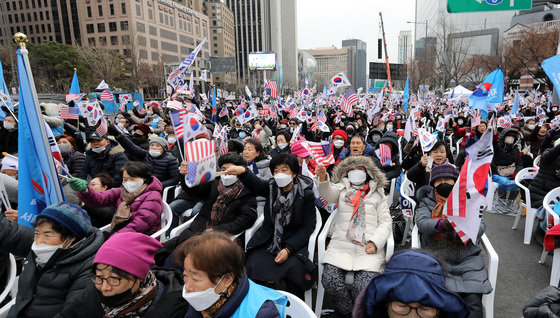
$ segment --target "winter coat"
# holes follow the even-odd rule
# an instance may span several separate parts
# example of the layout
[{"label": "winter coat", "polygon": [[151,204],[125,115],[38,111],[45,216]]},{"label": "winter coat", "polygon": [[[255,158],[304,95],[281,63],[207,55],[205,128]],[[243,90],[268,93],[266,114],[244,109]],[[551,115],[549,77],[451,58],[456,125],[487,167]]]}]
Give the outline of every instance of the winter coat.
[{"label": "winter coat", "polygon": [[[331,239],[324,257],[320,262],[330,264],[347,271],[361,271],[382,272],[385,258],[384,247],[392,231],[392,220],[384,193],[384,187],[387,181],[384,175],[374,164],[371,158],[363,156],[353,156],[344,160],[335,167],[332,174],[332,182],[327,181],[319,183],[318,189],[321,196],[331,203],[338,204],[337,211],[330,229]],[[353,206],[347,203],[345,199],[347,192],[353,187],[347,177],[349,171],[356,167],[364,167],[370,177],[369,184],[370,190],[364,198],[365,218],[365,240],[373,242],[378,250],[375,254],[367,254],[364,246],[355,245],[345,237],[351,221],[353,210]]]},{"label": "winter coat", "polygon": [[100,228],[106,225],[111,223],[113,215],[116,211],[115,207],[111,206],[105,207],[94,207],[84,206],[83,209],[87,212],[90,217],[92,224],[92,226]]},{"label": "winter coat", "polygon": [[163,188],[176,185],[178,184],[181,178],[179,172],[177,159],[170,153],[164,150],[160,156],[155,158],[150,155],[149,151],[137,146],[127,137],[122,134],[116,138],[117,140],[131,157],[140,157],[145,164],[149,167],[152,174],[154,176],[162,183]]},{"label": "winter coat", "polygon": [[[184,284],[182,273],[175,270],[159,268],[154,268],[152,271],[156,277],[158,285],[158,291],[155,298],[142,316],[144,318],[183,318],[190,305],[182,298],[182,291]],[[101,295],[92,282],[90,282],[85,290],[79,296],[74,298],[55,318],[68,318],[72,317],[87,318],[104,318],[104,311],[101,304]]]},{"label": "winter coat", "polygon": [[84,165],[80,175],[78,176],[82,179],[87,179],[89,175],[92,178],[101,173],[107,173],[113,177],[113,187],[120,187],[122,182],[122,178],[120,170],[121,166],[128,162],[128,158],[124,152],[124,148],[115,141],[111,140],[104,152],[97,154],[90,149],[86,151],[86,156]]},{"label": "winter coat", "polygon": [[[258,170],[258,172],[257,176],[262,179],[266,181],[273,177],[273,176],[269,167],[270,161],[269,157],[255,162]],[[252,173],[253,172],[251,168],[250,166],[249,169]]]},{"label": "winter coat", "polygon": [[85,161],[85,155],[79,151],[73,150],[71,152],[66,154],[62,154],[62,156],[64,163],[68,169],[71,175],[76,176],[80,174],[83,168]]},{"label": "winter coat", "polygon": [[[272,131],[270,129],[267,125],[263,124],[262,128],[258,134],[257,134],[255,129],[252,135],[258,140],[259,140],[261,144],[265,150],[266,151],[271,149],[271,143],[270,139],[273,135]],[[256,136],[254,136],[254,135],[258,135]]]},{"label": "winter coat", "polygon": [[[161,223],[161,215],[163,207],[162,196],[162,184],[156,177],[152,177],[152,181],[146,188],[143,193],[138,196],[130,206],[131,217],[127,225],[117,232],[137,232],[149,235],[160,229]],[[102,207],[113,206],[118,207],[122,201],[121,196],[122,187],[112,189],[101,192],[95,192],[89,186],[87,192],[78,192],[78,196],[86,205],[94,207]]]},{"label": "winter coat", "polygon": [[[303,195],[297,195],[294,201],[291,220],[289,224],[284,227],[284,233],[281,244],[303,257],[303,259],[307,258],[308,252],[307,248],[310,236],[316,226],[316,215],[314,203],[315,199],[313,191],[313,182],[311,178],[297,174],[295,181],[303,188]],[[273,212],[273,203],[277,201],[278,195],[278,185],[273,177],[268,180],[264,180],[255,176],[250,170],[248,172],[239,176],[240,181],[255,195],[265,197],[266,201],[264,211],[264,221],[262,226],[253,236],[247,244],[247,251],[270,243],[273,238],[275,224]]]},{"label": "winter coat", "polygon": [[399,154],[399,149],[398,136],[393,132],[391,131],[384,134],[381,138],[378,143],[378,148],[381,143],[389,142],[392,143],[391,156],[391,166],[383,166],[378,156],[374,153],[371,155],[374,163],[385,175],[385,177],[389,180],[396,178],[400,175],[401,171],[400,161]]},{"label": "winter coat", "polygon": [[560,186],[560,174],[558,171],[560,168],[560,145],[547,149],[541,156],[540,163],[540,167],[538,172],[534,179],[530,182],[529,188],[531,196],[531,203],[532,207],[537,209],[541,207],[545,195],[551,190]]},{"label": "winter coat", "polygon": [[91,282],[90,275],[92,262],[97,251],[104,242],[103,235],[99,230],[94,228],[86,237],[79,241],[75,242],[67,248],[57,250],[46,265],[40,269],[35,260],[35,254],[30,250],[34,239],[34,230],[0,217],[0,251],[10,253],[22,257],[26,257],[23,262],[23,270],[18,279],[18,290],[15,304],[11,309],[8,315],[9,318],[22,317],[52,317],[64,309],[72,299],[76,298]]},{"label": "winter coat", "polygon": [[276,147],[271,150],[269,154],[270,157],[273,158],[278,155],[282,153],[286,153],[290,154],[291,152],[289,145],[284,148],[285,149],[281,149],[278,147]]},{"label": "winter coat", "polygon": [[8,130],[2,127],[1,129],[0,127],[0,153],[5,152],[6,152],[10,154],[17,154],[18,152],[18,129],[16,128],[17,129]]},{"label": "winter coat", "polygon": [[417,188],[429,184],[429,181],[430,173],[426,171],[426,167],[423,166],[421,162],[417,162],[406,174],[407,178],[415,184]]},{"label": "winter coat", "polygon": [[[222,318],[231,317],[237,310],[249,292],[249,281],[246,275],[241,278],[236,288],[233,293],[223,305],[217,311],[214,316],[216,318]],[[272,301],[268,300],[263,302],[263,303],[256,315],[255,318],[281,318],[275,304]],[[194,309],[193,307],[190,307],[184,318],[202,318],[202,314]]]},{"label": "winter coat", "polygon": [[556,318],[560,317],[560,288],[553,286],[549,286],[544,289],[538,292],[528,303],[523,310],[523,318]]},{"label": "winter coat", "polygon": [[[485,224],[482,218],[475,246],[471,240],[465,246],[461,243],[455,243],[457,248],[449,247],[449,250],[439,248],[438,255],[446,262],[446,287],[450,290],[459,293],[481,293],[486,294],[492,292],[492,287],[488,279],[488,273],[486,268],[484,259],[481,253],[480,240],[485,231]],[[440,219],[432,219],[432,212],[436,204],[434,192],[432,186],[423,186],[417,192],[417,196],[419,203],[416,220],[421,236],[422,248],[428,249],[433,248],[438,249],[437,241],[433,237],[440,233],[435,229]]]},{"label": "winter coat", "polygon": [[[500,137],[498,141],[494,143],[494,155],[492,161],[492,170],[493,174],[498,174],[497,166],[508,166],[515,163],[516,168],[514,173],[518,173],[523,167],[522,157],[519,151],[518,145],[520,141],[520,137],[518,132],[513,129],[509,128],[504,130],[500,133]],[[514,143],[510,146],[506,146],[504,142],[506,136],[513,136],[515,139]]]}]

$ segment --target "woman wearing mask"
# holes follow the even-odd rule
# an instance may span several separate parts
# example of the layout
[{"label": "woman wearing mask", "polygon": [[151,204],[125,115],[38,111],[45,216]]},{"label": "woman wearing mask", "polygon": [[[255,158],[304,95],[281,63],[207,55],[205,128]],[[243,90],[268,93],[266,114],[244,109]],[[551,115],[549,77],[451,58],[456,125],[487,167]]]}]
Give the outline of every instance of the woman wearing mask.
[{"label": "woman wearing mask", "polygon": [[17,123],[15,119],[12,115],[8,113],[5,118],[0,129],[0,152],[6,152],[10,154],[16,154],[18,151],[18,134]]},{"label": "woman wearing mask", "polygon": [[[317,162],[312,158],[310,153],[304,146],[302,141],[297,141],[291,145],[291,154],[295,155],[301,168],[298,172],[311,177],[315,175],[315,169],[317,166]],[[305,166],[306,171],[303,170]]]},{"label": "woman wearing mask", "polygon": [[440,165],[449,162],[447,158],[447,148],[444,141],[438,140],[428,152],[423,154],[419,162],[418,162],[408,171],[406,175],[409,180],[415,183],[417,188],[428,184],[430,172],[431,168],[435,165]]},{"label": "woman wearing mask", "polygon": [[104,241],[102,233],[98,230],[92,227],[89,217],[85,211],[78,206],[65,202],[46,207],[37,217],[34,224],[35,230],[31,228],[9,221],[0,215],[0,251],[25,258],[22,271],[19,277],[18,290],[15,304],[10,310],[8,317],[12,318],[21,317],[53,317],[67,306],[68,300],[78,297],[81,291],[91,283],[89,279],[89,269],[95,254]]},{"label": "woman wearing mask", "polygon": [[345,151],[345,146],[347,142],[348,138],[348,136],[346,132],[342,130],[333,130],[332,138],[331,153],[332,151],[336,164],[340,159],[340,154]]},{"label": "woman wearing mask", "polygon": [[276,136],[276,145],[277,147],[272,149],[270,153],[270,157],[273,158],[277,155],[281,153],[290,153],[289,140],[290,142],[291,136],[286,130],[279,130]]},{"label": "woman wearing mask", "polygon": [[162,184],[163,188],[176,185],[180,182],[180,176],[178,170],[178,161],[168,150],[169,146],[167,140],[161,137],[153,136],[149,141],[149,149],[146,150],[133,143],[128,137],[121,133],[114,127],[111,124],[108,128],[108,133],[116,137],[116,140],[120,143],[127,153],[128,157],[140,158],[150,169],[151,174],[157,178]]},{"label": "woman wearing mask", "polygon": [[549,124],[545,123],[544,124],[536,127],[535,128],[532,133],[530,137],[529,142],[531,146],[530,148],[530,152],[533,156],[533,158],[536,158],[541,152],[541,146],[543,143],[547,135],[549,128]]},{"label": "woman wearing mask", "polygon": [[184,264],[183,276],[184,280],[183,297],[191,306],[184,318],[215,317],[228,317],[239,318],[244,317],[267,318],[284,318],[287,299],[282,293],[255,283],[247,275],[244,268],[245,258],[244,251],[236,242],[232,242],[228,235],[218,232],[204,232],[203,234],[193,237],[187,241],[179,249],[178,261]]},{"label": "woman wearing mask", "polygon": [[515,176],[523,167],[522,158],[519,149],[520,135],[515,129],[509,128],[503,130],[500,135],[500,139],[494,143],[494,155],[492,161],[492,181],[497,183],[498,185],[490,211],[491,210],[502,214],[511,215],[515,215],[519,207],[519,188],[515,182]]},{"label": "woman wearing mask", "polygon": [[369,141],[371,145],[375,148],[375,147],[381,138],[383,134],[384,133],[380,130],[376,128],[374,130],[373,128],[369,135],[370,140]]},{"label": "woman wearing mask", "polygon": [[350,142],[348,147],[345,151],[340,153],[339,159],[341,160],[347,157],[352,156],[371,156],[374,152],[374,148],[368,144],[363,136],[357,134],[350,137]]},{"label": "woman wearing mask", "polygon": [[536,126],[536,120],[531,118],[526,121],[524,126],[520,129],[520,133],[521,132],[526,145],[530,148],[531,142],[531,136]]},{"label": "woman wearing mask", "polygon": [[260,179],[249,169],[239,166],[231,166],[225,171],[229,174],[237,175],[243,184],[255,194],[266,198],[263,226],[256,232],[247,244],[247,272],[249,277],[255,281],[264,283],[269,282],[279,283],[284,282],[290,292],[303,299],[304,291],[313,286],[314,280],[310,274],[313,269],[313,264],[309,261],[307,247],[310,236],[316,225],[316,214],[314,206],[315,197],[313,191],[313,182],[311,178],[298,174],[299,166],[298,162],[294,155],[286,154],[280,154],[271,160],[271,168],[274,173],[274,177],[267,180]]},{"label": "woman wearing mask", "polygon": [[[420,203],[417,214],[417,221],[423,248],[437,250],[440,255],[447,265],[446,286],[452,291],[459,294],[466,304],[470,312],[468,317],[475,318],[483,317],[482,308],[482,295],[492,291],[492,287],[489,281],[484,259],[481,254],[480,237],[485,233],[485,224],[482,218],[476,242],[470,240],[464,244],[442,211],[457,179],[458,171],[451,164],[443,164],[432,167],[429,186],[424,186],[417,191],[417,197]],[[467,207],[477,209],[477,207]]]},{"label": "woman wearing mask", "polygon": [[74,138],[70,136],[66,135],[59,135],[54,139],[56,140],[62,156],[62,158],[71,175],[78,176],[82,170],[85,162],[85,155],[82,153],[76,150],[76,142]]},{"label": "woman wearing mask", "polygon": [[72,299],[62,312],[58,314],[56,318],[76,317],[93,318],[116,317],[171,318],[183,318],[189,307],[187,302],[182,297],[183,284],[180,272],[159,268],[150,270],[150,266],[154,265],[154,253],[161,247],[161,243],[151,237],[138,233],[117,233],[107,240],[99,249],[90,268],[90,282],[85,290],[79,296]]},{"label": "woman wearing mask", "polygon": [[[399,155],[399,148],[398,137],[396,133],[392,131],[387,131],[384,135],[379,141],[376,147],[377,148],[372,156],[372,158],[376,166],[385,174],[386,178],[390,181],[395,178],[399,176],[401,172],[400,160]],[[384,158],[380,147],[385,147],[386,152],[391,158]],[[386,189],[388,191],[389,184]]]},{"label": "woman wearing mask", "polygon": [[[385,257],[384,252],[384,247],[391,233],[392,227],[392,221],[384,191],[386,180],[385,176],[374,164],[371,158],[363,156],[353,156],[344,160],[335,167],[332,174],[332,182],[330,182],[325,167],[317,166],[316,173],[320,183],[318,187],[320,195],[331,203],[337,203],[338,211],[331,225],[332,236],[324,257],[321,261],[325,264],[322,280],[326,292],[335,300],[336,310],[339,316],[347,317],[351,314],[354,300],[371,279],[382,271]],[[352,292],[345,288],[345,276],[349,272],[353,272],[354,280]]]},{"label": "woman wearing mask", "polygon": [[243,153],[243,158],[247,161],[249,169],[256,175],[260,178],[264,180],[268,180],[272,177],[271,170],[269,167],[270,159],[266,154],[261,144],[258,140],[251,138],[247,138],[245,142]]},{"label": "woman wearing mask", "polygon": [[[91,219],[92,225],[95,227],[100,228],[110,223],[115,212],[115,208],[113,206],[101,207],[92,207],[84,205],[82,206],[87,212]],[[103,192],[107,190],[112,188],[113,181],[110,175],[104,173],[96,176],[90,181],[89,185],[92,190],[96,192]]]},{"label": "woman wearing mask", "polygon": [[70,187],[75,191],[79,191],[78,196],[86,205],[95,207],[115,206],[116,212],[111,222],[110,233],[121,232],[137,232],[149,235],[160,229],[161,223],[161,215],[163,206],[161,193],[162,189],[161,182],[150,174],[149,168],[143,163],[139,162],[130,162],[121,167],[123,183],[122,187],[110,189],[103,192],[96,192],[88,186],[85,180],[77,178],[73,178],[69,180]]}]

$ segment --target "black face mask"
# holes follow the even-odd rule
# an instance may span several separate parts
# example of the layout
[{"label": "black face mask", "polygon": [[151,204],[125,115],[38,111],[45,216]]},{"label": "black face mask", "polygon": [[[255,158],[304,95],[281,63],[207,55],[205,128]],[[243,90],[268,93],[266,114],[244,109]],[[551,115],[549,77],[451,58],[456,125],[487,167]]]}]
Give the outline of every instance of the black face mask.
[{"label": "black face mask", "polygon": [[110,308],[115,308],[121,306],[125,304],[129,301],[133,299],[134,296],[131,291],[132,288],[131,288],[120,294],[115,295],[111,296],[103,296],[103,295],[99,290],[98,292],[100,296],[101,300],[101,302]]},{"label": "black face mask", "polygon": [[135,133],[131,136],[134,138],[139,139],[144,139],[145,137],[144,135],[140,135],[140,134]]},{"label": "black face mask", "polygon": [[446,183],[440,183],[435,189],[436,192],[443,197],[447,198],[453,189],[454,186],[450,184]]}]

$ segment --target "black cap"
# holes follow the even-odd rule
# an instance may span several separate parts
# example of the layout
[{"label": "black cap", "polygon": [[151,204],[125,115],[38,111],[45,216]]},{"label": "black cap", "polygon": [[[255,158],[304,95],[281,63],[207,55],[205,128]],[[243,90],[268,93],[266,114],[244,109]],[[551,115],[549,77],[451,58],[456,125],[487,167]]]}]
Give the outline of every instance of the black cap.
[{"label": "black cap", "polygon": [[101,140],[106,139],[106,134],[105,136],[101,136],[96,132],[92,132],[89,137],[90,142],[92,140]]}]

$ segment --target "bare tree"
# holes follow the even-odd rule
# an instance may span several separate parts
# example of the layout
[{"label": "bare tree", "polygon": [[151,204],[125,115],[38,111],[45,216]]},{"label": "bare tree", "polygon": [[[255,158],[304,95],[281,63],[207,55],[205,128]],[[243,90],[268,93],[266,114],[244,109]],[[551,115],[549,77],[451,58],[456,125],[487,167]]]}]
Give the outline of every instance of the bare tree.
[{"label": "bare tree", "polygon": [[96,81],[104,80],[111,85],[118,86],[124,75],[125,71],[124,58],[122,54],[114,50],[100,47],[84,46],[80,46],[76,48],[78,53],[85,65],[87,66],[90,73],[90,77]]}]

